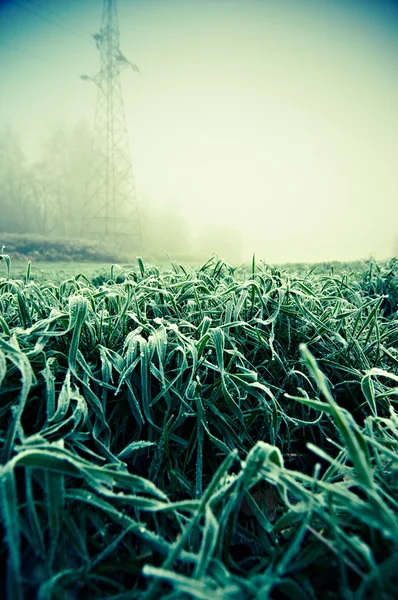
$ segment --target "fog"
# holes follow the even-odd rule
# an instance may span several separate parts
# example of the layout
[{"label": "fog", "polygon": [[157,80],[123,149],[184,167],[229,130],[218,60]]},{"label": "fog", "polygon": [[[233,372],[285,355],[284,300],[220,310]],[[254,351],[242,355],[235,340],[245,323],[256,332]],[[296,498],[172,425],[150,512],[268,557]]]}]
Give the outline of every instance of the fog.
[{"label": "fog", "polygon": [[[252,252],[267,262],[307,262],[391,257],[398,250],[398,11],[394,2],[362,0],[199,0],[117,0],[121,48],[125,56],[140,67],[140,75],[129,69],[121,74],[137,194],[148,254],[203,256],[214,251],[231,261],[249,261]],[[25,165],[26,216],[35,201],[26,172],[52,173],[59,168],[59,177],[68,184],[72,204],[62,219],[63,235],[73,235],[75,214],[82,201],[90,131],[93,125],[97,87],[80,79],[80,74],[94,75],[99,69],[99,55],[91,35],[100,29],[102,0],[19,0],[0,3],[0,133],[3,146],[2,164],[13,155],[13,183],[23,176],[14,165]],[[6,194],[9,186],[0,193],[0,231],[4,231]],[[56,147],[60,149],[57,167],[52,166]]]}]

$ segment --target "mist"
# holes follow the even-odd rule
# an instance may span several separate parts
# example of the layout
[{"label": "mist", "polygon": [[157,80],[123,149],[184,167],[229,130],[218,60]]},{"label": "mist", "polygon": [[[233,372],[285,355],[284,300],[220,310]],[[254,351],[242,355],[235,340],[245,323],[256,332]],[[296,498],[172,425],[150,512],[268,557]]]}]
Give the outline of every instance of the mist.
[{"label": "mist", "polygon": [[[374,258],[385,259],[397,253],[398,225],[398,141],[398,12],[394,2],[355,0],[314,1],[194,0],[118,0],[121,49],[126,57],[139,66],[140,74],[127,70],[121,76],[141,225],[147,255],[158,260],[164,253],[190,260],[206,258],[214,251],[232,262],[249,261],[253,252],[267,262],[307,262]],[[91,35],[99,30],[102,0],[43,0],[0,3],[0,231],[25,233],[27,229],[43,235],[74,236],[79,228],[79,210],[83,201],[96,98],[96,87],[79,76],[99,72],[99,56]]]}]

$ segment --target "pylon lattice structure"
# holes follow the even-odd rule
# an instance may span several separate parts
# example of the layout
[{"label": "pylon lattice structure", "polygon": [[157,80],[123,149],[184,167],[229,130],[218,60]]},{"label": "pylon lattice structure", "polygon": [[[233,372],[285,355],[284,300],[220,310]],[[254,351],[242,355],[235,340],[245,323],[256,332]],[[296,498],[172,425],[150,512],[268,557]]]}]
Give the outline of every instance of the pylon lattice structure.
[{"label": "pylon lattice structure", "polygon": [[124,251],[142,251],[142,238],[126,120],[120,77],[120,73],[129,66],[138,72],[138,68],[127,60],[120,50],[118,21],[116,5],[116,0],[104,0],[101,27],[100,32],[93,36],[100,54],[101,65],[99,73],[95,77],[82,76],[82,80],[91,80],[98,86],[98,92],[93,135],[86,191],[86,199],[83,209],[82,236],[108,241]]}]

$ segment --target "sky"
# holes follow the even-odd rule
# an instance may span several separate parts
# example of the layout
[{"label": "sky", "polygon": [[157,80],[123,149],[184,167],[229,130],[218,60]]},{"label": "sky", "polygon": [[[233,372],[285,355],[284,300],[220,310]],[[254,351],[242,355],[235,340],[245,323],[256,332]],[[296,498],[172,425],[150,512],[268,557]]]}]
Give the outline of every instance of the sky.
[{"label": "sky", "polygon": [[[228,231],[241,243],[243,258],[248,261],[253,252],[267,262],[308,262],[392,257],[398,233],[398,3],[374,0],[117,0],[121,47],[125,56],[139,67],[140,75],[129,69],[121,74],[138,200],[155,211],[169,206],[184,218],[191,239],[200,240],[209,228]],[[94,75],[99,69],[99,55],[91,35],[100,29],[102,0],[0,0],[0,129],[8,125],[21,134],[26,156],[33,162],[49,129],[58,124],[71,128],[82,118],[93,124],[96,98],[96,86],[79,78],[81,74]]]}]

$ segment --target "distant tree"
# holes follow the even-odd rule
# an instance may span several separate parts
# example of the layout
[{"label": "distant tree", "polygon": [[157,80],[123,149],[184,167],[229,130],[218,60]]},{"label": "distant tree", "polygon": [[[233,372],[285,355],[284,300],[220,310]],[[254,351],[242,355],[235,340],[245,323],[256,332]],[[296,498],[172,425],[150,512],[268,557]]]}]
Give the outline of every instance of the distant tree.
[{"label": "distant tree", "polygon": [[0,231],[11,233],[37,233],[56,236],[78,237],[81,229],[82,206],[84,202],[85,185],[90,144],[90,132],[85,122],[81,122],[70,132],[58,126],[49,133],[43,145],[42,154],[33,164],[29,165],[24,156],[18,136],[8,128],[0,134]]},{"label": "distant tree", "polygon": [[91,134],[90,127],[86,121],[81,120],[70,133],[66,145],[66,163],[68,166],[68,215],[65,234],[69,236],[80,234],[84,203],[86,199],[85,195],[91,144]]},{"label": "distant tree", "polygon": [[54,128],[48,136],[43,146],[43,152],[41,158],[34,166],[34,194],[36,205],[41,207],[45,214],[45,233],[58,236],[75,237],[79,235],[81,227],[82,209],[84,202],[85,185],[90,142],[90,136],[88,128],[84,122],[80,122],[70,133],[59,127]]},{"label": "distant tree", "polygon": [[41,215],[40,210],[36,210],[32,192],[32,180],[30,171],[25,159],[18,136],[11,129],[7,128],[0,133],[0,231],[14,233],[41,232]]}]

